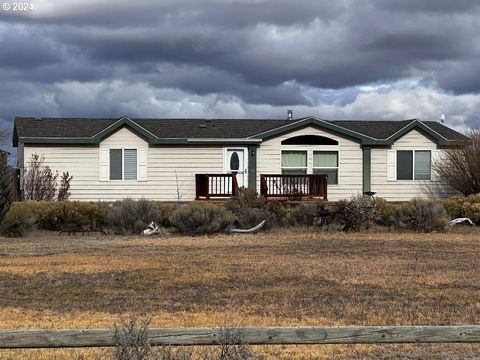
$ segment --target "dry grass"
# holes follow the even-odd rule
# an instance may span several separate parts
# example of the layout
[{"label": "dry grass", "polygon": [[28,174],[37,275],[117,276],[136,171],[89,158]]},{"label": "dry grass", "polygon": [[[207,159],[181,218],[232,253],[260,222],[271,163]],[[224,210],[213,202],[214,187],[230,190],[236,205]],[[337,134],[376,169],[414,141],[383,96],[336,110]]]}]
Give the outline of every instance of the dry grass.
[{"label": "dry grass", "polygon": [[[58,236],[52,233],[38,233],[23,239],[0,238],[0,328],[70,328],[111,327],[119,315],[148,314],[152,316],[151,327],[187,326],[348,325],[473,324],[479,322],[480,314],[480,234],[408,234],[374,233],[349,234],[313,232],[302,229],[254,235],[201,237],[144,238],[96,236]],[[472,345],[360,346],[297,346],[255,347],[258,351],[272,358],[373,358],[380,356],[387,358],[475,358],[480,347]],[[110,350],[93,349],[79,350],[32,350],[0,351],[0,358],[24,359],[105,358]]]}]

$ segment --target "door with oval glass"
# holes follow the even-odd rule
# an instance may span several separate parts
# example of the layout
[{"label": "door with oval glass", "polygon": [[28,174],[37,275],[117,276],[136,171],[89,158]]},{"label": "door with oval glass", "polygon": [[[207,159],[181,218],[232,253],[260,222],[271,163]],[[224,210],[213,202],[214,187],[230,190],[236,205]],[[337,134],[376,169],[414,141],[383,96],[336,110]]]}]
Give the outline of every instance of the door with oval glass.
[{"label": "door with oval glass", "polygon": [[248,187],[248,181],[247,170],[248,166],[247,161],[247,148],[227,148],[225,152],[224,161],[224,168],[227,173],[237,172],[237,180],[239,187]]}]

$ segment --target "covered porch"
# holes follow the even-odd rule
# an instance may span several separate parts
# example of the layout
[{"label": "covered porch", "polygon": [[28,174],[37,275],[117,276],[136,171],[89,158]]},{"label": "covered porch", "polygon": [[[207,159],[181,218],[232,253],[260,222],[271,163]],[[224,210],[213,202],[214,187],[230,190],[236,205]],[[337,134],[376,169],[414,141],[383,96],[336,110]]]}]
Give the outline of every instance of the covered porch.
[{"label": "covered porch", "polygon": [[[327,200],[327,185],[328,179],[327,175],[320,174],[287,175],[285,174],[260,174],[260,194],[268,199],[287,200]],[[213,200],[211,199],[225,200],[238,194],[239,187],[236,172],[226,174],[195,174],[196,186],[196,200]]]}]

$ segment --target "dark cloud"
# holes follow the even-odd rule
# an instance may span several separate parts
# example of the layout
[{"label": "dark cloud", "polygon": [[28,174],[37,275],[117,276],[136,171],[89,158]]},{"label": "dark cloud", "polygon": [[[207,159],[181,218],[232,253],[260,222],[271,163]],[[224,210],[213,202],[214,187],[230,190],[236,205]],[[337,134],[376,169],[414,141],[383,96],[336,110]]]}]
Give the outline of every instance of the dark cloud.
[{"label": "dark cloud", "polygon": [[[475,125],[478,121],[473,108],[479,103],[480,83],[478,79],[480,47],[477,39],[480,28],[480,7],[478,1],[456,0],[323,1],[309,0],[299,2],[256,0],[234,1],[180,0],[104,1],[84,0],[73,2],[38,0],[32,12],[0,11],[0,94],[2,99],[0,122],[10,122],[15,115],[102,116],[132,115],[145,116],[269,116],[277,114],[283,117],[285,108],[294,106],[302,114],[323,117],[386,118],[421,117],[417,113],[437,117],[436,112],[452,112],[456,124]],[[402,106],[391,99],[396,94]],[[421,98],[424,104],[413,104]]]}]

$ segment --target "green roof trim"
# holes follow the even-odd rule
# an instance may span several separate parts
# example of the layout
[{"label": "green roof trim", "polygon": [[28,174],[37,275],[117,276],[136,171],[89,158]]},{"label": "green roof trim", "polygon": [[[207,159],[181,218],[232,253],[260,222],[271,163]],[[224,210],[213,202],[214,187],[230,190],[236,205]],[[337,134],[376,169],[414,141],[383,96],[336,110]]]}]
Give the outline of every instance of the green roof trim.
[{"label": "green roof trim", "polygon": [[396,140],[397,140],[412,130],[417,129],[434,139],[438,145],[446,146],[451,145],[458,145],[462,143],[462,141],[454,140],[449,140],[428,126],[424,124],[421,120],[415,119],[407,125],[395,133],[388,137],[385,141],[385,145],[393,145]]},{"label": "green roof trim", "polygon": [[252,136],[249,138],[259,138],[264,141],[289,132],[309,126],[315,126],[329,130],[336,133],[344,135],[357,140],[364,146],[390,146],[394,144],[394,142],[407,133],[412,130],[417,129],[429,136],[439,145],[444,146],[450,146],[462,144],[464,141],[456,140],[449,140],[428,126],[418,119],[414,119],[407,125],[390,136],[386,139],[379,139],[348,129],[327,121],[313,117],[306,117],[289,124],[261,133]]},{"label": "green roof trim", "polygon": [[314,117],[307,117],[295,121],[290,124],[286,125],[261,133],[252,136],[249,138],[261,138],[262,140],[266,140],[291,131],[311,125],[316,126],[330,130],[334,132],[342,134],[355,139],[362,143],[374,143],[378,140],[363,134],[353,131],[334,124],[330,122]]},{"label": "green roof trim", "polygon": [[159,138],[127,117],[123,116],[117,121],[113,124],[107,127],[92,137],[93,143],[98,143],[115,132],[119,130],[124,127],[128,127],[135,132],[144,137],[151,143]]}]

